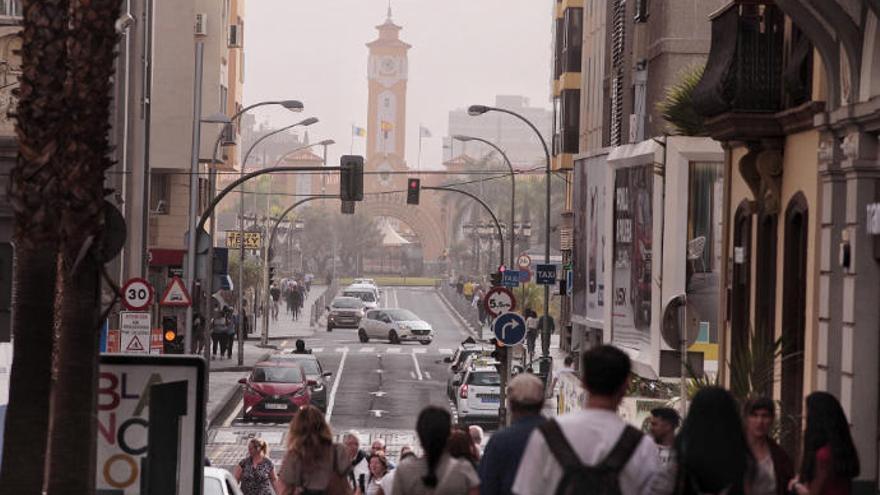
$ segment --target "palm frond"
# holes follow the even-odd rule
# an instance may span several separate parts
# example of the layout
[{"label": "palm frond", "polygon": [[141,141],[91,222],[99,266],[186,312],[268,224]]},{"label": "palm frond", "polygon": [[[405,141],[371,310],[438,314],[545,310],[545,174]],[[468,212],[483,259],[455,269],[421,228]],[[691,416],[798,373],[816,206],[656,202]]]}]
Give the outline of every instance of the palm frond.
[{"label": "palm frond", "polygon": [[686,136],[697,136],[705,134],[704,119],[696,110],[692,98],[693,91],[701,79],[704,71],[705,66],[701,65],[688,68],[683,71],[679,82],[667,89],[664,99],[657,103],[656,108],[667,122],[671,134]]}]

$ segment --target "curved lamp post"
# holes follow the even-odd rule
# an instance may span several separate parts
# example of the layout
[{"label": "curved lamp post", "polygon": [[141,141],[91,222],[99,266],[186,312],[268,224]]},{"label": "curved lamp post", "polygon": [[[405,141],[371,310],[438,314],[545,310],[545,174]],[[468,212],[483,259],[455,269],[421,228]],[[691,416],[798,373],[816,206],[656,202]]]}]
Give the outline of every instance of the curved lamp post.
[{"label": "curved lamp post", "polygon": [[[236,309],[239,319],[239,328],[237,332],[238,348],[237,357],[239,366],[243,365],[243,361],[244,355],[243,350],[244,336],[243,327],[244,285],[243,285],[245,250],[244,243],[244,185],[242,184],[239,191],[239,261],[237,285],[238,289],[238,296],[236,300]],[[255,140],[248,149],[243,157],[240,167],[240,179],[245,175],[244,171],[250,155],[259,144],[270,137],[279,134],[295,127],[306,127],[314,124],[320,121],[315,117],[310,117],[296,123],[277,129],[262,136]],[[252,312],[256,312],[256,308],[252,308]]]},{"label": "curved lamp post", "polygon": [[[550,211],[551,201],[551,161],[549,149],[543,136],[533,123],[523,116],[518,113],[507,109],[482,105],[471,105],[468,109],[469,116],[477,116],[492,112],[506,113],[520,120],[533,130],[539,139],[543,147],[545,154],[545,177],[546,187],[545,210],[545,254],[544,258],[545,264],[550,264],[550,219],[551,215]],[[549,317],[549,285],[544,285],[544,315]],[[548,318],[544,318],[543,332],[549,332],[549,322]]]},{"label": "curved lamp post", "polygon": [[[507,155],[500,147],[485,139],[477,137],[462,135],[456,135],[452,138],[461,142],[466,142],[475,141],[483,143],[498,151],[509,169],[511,180],[511,207],[509,229],[510,227],[509,242],[510,246],[509,251],[509,266],[511,270],[514,267],[515,235],[514,225],[515,207],[515,196],[516,192],[515,173],[513,167]],[[503,258],[500,263],[504,263]]]}]

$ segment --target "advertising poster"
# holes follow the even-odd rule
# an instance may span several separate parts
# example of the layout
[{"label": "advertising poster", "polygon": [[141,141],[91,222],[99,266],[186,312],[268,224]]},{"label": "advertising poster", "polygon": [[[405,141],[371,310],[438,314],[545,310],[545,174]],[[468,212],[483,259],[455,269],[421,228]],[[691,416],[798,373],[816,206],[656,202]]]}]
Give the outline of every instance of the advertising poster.
[{"label": "advertising poster", "polygon": [[613,251],[614,257],[613,280],[613,344],[640,351],[646,350],[650,343],[653,229],[652,207],[653,199],[653,177],[651,164],[616,170],[614,178]]},{"label": "advertising poster", "polygon": [[574,231],[573,282],[571,290],[573,315],[586,316],[586,310],[587,242],[586,238],[588,223],[587,219],[588,211],[587,198],[588,194],[587,187],[587,178],[586,161],[579,161],[575,163],[574,174],[573,206],[574,222]]},{"label": "advertising poster", "polygon": [[606,242],[605,235],[606,175],[606,168],[603,155],[601,164],[586,167],[586,223],[585,227],[586,255],[587,262],[586,271],[586,289],[587,317],[599,321],[603,319],[605,299],[604,281],[605,263],[604,254]]}]

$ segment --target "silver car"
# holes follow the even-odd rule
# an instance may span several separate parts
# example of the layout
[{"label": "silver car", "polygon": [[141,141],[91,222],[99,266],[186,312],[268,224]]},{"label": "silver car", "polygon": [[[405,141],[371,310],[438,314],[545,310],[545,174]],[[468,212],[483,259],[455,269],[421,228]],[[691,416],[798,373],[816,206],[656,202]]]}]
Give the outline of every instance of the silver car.
[{"label": "silver car", "polygon": [[416,341],[424,345],[428,345],[432,342],[434,334],[432,327],[409,310],[403,309],[375,309],[367,312],[365,316],[361,321],[358,333],[359,340],[364,343],[371,339],[386,339],[393,344],[398,344],[404,341]]}]

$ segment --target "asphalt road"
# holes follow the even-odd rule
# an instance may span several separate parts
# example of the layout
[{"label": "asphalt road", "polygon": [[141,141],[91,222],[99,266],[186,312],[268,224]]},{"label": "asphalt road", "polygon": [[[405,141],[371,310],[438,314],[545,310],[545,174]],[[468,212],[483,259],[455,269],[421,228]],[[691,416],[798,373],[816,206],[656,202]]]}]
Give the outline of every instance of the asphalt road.
[{"label": "asphalt road", "polygon": [[[364,446],[377,437],[385,438],[390,455],[395,456],[400,445],[416,443],[413,432],[419,411],[428,404],[438,405],[452,409],[446,394],[448,366],[442,359],[450,355],[468,334],[432,288],[401,288],[389,287],[384,289],[381,306],[409,309],[433,326],[435,333],[434,341],[426,346],[414,342],[395,345],[374,339],[367,343],[359,343],[355,329],[335,329],[332,333],[321,329],[305,339],[307,345],[319,358],[324,369],[333,373],[327,413],[333,432],[338,435],[350,430],[359,431]],[[209,435],[209,443],[226,444],[231,448],[207,448],[215,465],[230,466],[240,457],[242,444],[249,436],[261,436],[270,442],[270,458],[279,461],[283,455],[282,437],[287,428],[286,424],[247,423],[231,416],[226,425]]]}]

